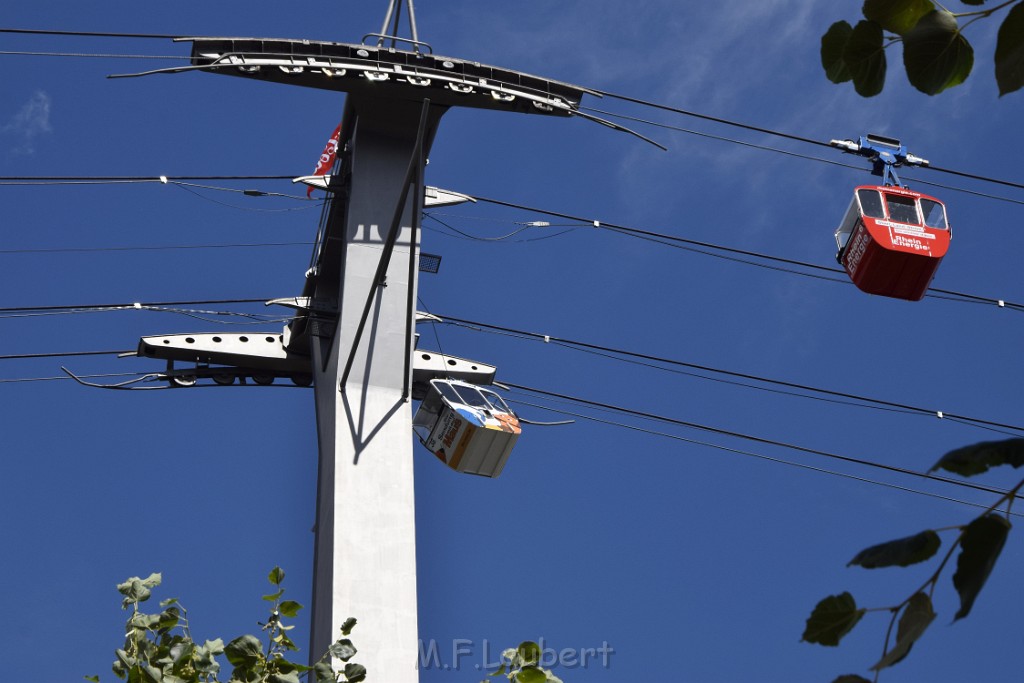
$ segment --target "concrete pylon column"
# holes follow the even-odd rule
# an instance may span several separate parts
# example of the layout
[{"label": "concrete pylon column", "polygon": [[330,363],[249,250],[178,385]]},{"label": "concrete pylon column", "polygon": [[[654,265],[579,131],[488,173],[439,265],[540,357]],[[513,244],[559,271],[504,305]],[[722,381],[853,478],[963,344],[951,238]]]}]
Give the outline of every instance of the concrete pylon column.
[{"label": "concrete pylon column", "polygon": [[[312,340],[317,421],[320,445],[311,645],[311,658],[317,659],[339,635],[339,627],[350,615],[359,621],[352,638],[360,653],[353,659],[368,668],[368,680],[384,683],[413,683],[418,680],[417,609],[411,407],[402,390],[407,386],[412,343],[407,331],[416,291],[416,268],[410,268],[410,257],[416,258],[419,246],[410,227],[400,229],[386,272],[386,286],[377,287],[359,339],[355,339],[381,261],[398,203],[407,196],[401,226],[413,226],[414,189],[407,185],[407,174],[416,149],[423,102],[359,98],[349,95],[339,152],[341,188],[336,187],[314,283],[317,300],[337,300],[340,319],[334,336],[320,334]],[[430,107],[423,133],[423,159],[444,108]],[[343,387],[339,385],[354,346],[351,368]]]}]

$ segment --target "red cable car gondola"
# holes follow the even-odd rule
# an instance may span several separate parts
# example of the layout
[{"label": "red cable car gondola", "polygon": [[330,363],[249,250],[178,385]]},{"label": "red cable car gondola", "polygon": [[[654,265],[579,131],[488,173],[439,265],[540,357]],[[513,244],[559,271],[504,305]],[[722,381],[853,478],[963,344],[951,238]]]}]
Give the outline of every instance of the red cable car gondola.
[{"label": "red cable car gondola", "polygon": [[837,258],[857,287],[867,293],[914,301],[922,299],[950,245],[951,234],[943,203],[932,197],[897,186],[861,186],[856,188],[852,202],[835,234],[839,251]]},{"label": "red cable car gondola", "polygon": [[869,158],[873,163],[873,174],[883,177],[883,185],[857,186],[851,204],[835,233],[838,249],[837,258],[857,288],[872,294],[914,301],[922,300],[948,248],[951,235],[944,204],[937,199],[908,189],[900,181],[895,169],[901,165],[928,166],[927,160],[909,154],[898,139],[869,134],[856,142],[849,140],[832,140],[831,145]]}]

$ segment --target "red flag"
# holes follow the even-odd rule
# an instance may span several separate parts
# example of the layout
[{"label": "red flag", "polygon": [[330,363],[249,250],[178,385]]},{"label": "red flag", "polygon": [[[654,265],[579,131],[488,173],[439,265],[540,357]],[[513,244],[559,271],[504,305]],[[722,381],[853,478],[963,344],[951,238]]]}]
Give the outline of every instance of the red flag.
[{"label": "red flag", "polygon": [[[328,173],[334,164],[338,147],[341,128],[340,122],[328,141],[316,165],[313,176],[322,176]],[[307,188],[307,198],[310,196],[314,188],[311,186]]]}]

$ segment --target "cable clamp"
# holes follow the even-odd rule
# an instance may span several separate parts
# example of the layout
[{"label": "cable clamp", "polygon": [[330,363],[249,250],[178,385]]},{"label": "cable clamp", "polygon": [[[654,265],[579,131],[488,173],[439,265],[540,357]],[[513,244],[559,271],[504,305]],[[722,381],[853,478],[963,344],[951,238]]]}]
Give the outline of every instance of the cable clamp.
[{"label": "cable clamp", "polygon": [[930,163],[928,160],[909,153],[908,152],[905,156],[906,163],[912,165],[926,167],[930,165]]},{"label": "cable clamp", "polygon": [[550,343],[550,336],[548,335],[544,335],[544,343]]},{"label": "cable clamp", "polygon": [[944,417],[944,415],[942,411],[938,411],[937,410],[936,415],[939,419],[943,419]]},{"label": "cable clamp", "polygon": [[593,223],[593,227],[596,228],[600,228],[601,226],[600,221],[596,220],[594,220]]},{"label": "cable clamp", "polygon": [[1003,300],[998,300],[996,304],[1000,307],[1005,307],[1005,301]]},{"label": "cable clamp", "polygon": [[158,177],[160,178],[159,179],[162,184],[167,184],[168,180],[167,176],[162,175]]},{"label": "cable clamp", "polygon": [[838,140],[834,139],[829,141],[830,146],[836,147],[846,151],[855,153],[860,152],[861,148],[859,144],[851,140]]},{"label": "cable clamp", "polygon": [[141,310],[142,309],[142,305],[140,302],[136,302],[133,304],[133,308],[137,310]]}]

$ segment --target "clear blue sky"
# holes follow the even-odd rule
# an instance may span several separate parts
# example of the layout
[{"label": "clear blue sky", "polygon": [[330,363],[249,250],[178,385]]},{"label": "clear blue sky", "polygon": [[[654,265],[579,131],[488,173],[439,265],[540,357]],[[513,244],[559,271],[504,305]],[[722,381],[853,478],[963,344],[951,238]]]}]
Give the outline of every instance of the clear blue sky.
[{"label": "clear blue sky", "polygon": [[[792,451],[594,411],[517,392],[508,395],[524,416],[544,421],[564,417],[524,402],[573,411],[673,437],[583,419],[569,427],[527,428],[499,480],[458,476],[416,447],[420,635],[450,664],[455,641],[474,642],[459,671],[424,670],[423,683],[477,682],[485,654],[530,638],[557,649],[613,647],[609,666],[557,670],[568,683],[641,680],[704,683],[819,681],[867,669],[879,656],[887,618],[869,614],[839,650],[799,643],[805,619],[819,598],[849,589],[863,606],[894,605],[921,584],[932,567],[867,571],[844,566],[857,551],[879,541],[965,522],[977,513],[968,506],[679,440],[690,439],[979,503],[992,496]],[[0,477],[0,576],[7,617],[2,680],[55,683],[108,672],[124,619],[114,585],[128,576],[163,571],[162,597],[177,596],[188,607],[196,639],[255,632],[268,569],[283,566],[290,597],[309,605],[316,452],[312,391],[280,388],[116,393],[85,389],[68,381],[7,382],[59,375],[62,362],[81,374],[160,370],[156,362],[106,357],[3,361],[3,473]],[[910,303],[867,296],[853,287],[674,249],[593,228],[535,228],[503,241],[466,240],[428,219],[422,248],[443,256],[440,274],[420,276],[421,307],[435,313],[1008,423],[1020,423],[1020,311],[934,299]],[[860,2],[550,2],[484,3],[457,0],[417,5],[420,34],[436,51],[825,141],[873,132],[900,137],[937,166],[1020,182],[1021,93],[998,99],[991,63],[995,22],[980,22],[968,33],[979,50],[968,84],[931,99],[907,85],[896,50],[884,93],[868,101],[826,81],[818,62],[819,36],[835,19],[856,19]],[[670,148],[668,152],[587,122],[455,109],[443,118],[427,171],[432,185],[832,267],[833,231],[867,172],[632,123]],[[104,76],[180,63],[162,60],[0,56],[0,176],[308,174],[342,112],[344,96],[198,73],[113,81]],[[1,188],[0,307],[294,296],[300,294],[309,246],[39,253],[32,250],[304,242],[313,240],[320,204],[158,184]],[[421,346],[494,364],[501,380],[923,472],[946,450],[1002,435],[934,418],[822,402],[695,378],[529,341],[446,325],[421,328]],[[356,41],[380,28],[386,2],[79,3],[8,3],[0,14],[2,27]],[[889,681],[1000,681],[1019,675],[1021,595],[1016,585],[1024,544],[1014,533],[969,619],[950,625],[957,603],[948,572],[935,595],[939,617],[908,659],[882,678]],[[946,200],[955,237],[934,286],[1023,303],[1019,264],[1023,246],[1021,192],[917,169],[906,176],[1013,199],[1013,203],[918,183],[914,186]],[[0,355],[134,348],[142,334],[281,328],[280,322],[228,326],[175,313],[122,311],[0,318]],[[587,105],[867,169],[867,165],[839,152],[615,102],[589,99]],[[189,46],[169,42],[2,35],[0,50],[185,56]],[[439,211],[437,217],[471,236],[499,237],[545,216],[480,204]],[[224,182],[210,185],[300,194],[289,182]],[[1016,483],[1014,472],[994,472],[980,481],[1001,488]],[[186,307],[287,315],[260,306]]]}]

